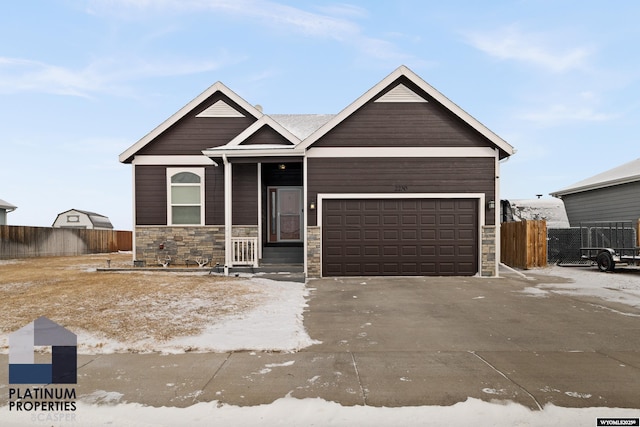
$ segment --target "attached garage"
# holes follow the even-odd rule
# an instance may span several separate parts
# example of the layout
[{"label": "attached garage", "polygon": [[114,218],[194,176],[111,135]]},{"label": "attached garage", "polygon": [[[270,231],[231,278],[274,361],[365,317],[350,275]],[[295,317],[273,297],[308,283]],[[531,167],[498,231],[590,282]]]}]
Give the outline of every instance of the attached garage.
[{"label": "attached garage", "polygon": [[478,212],[479,198],[390,198],[354,199],[326,198],[322,203],[322,276],[378,276],[382,275],[469,276],[478,274]]}]

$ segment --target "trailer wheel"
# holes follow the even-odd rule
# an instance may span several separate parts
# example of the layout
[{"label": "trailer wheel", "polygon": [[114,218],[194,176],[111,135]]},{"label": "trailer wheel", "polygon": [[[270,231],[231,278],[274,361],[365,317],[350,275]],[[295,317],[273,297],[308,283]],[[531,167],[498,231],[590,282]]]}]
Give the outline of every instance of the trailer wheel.
[{"label": "trailer wheel", "polygon": [[608,272],[613,271],[615,267],[615,263],[612,256],[609,252],[601,252],[597,257],[596,261],[598,267],[600,271],[604,272]]}]

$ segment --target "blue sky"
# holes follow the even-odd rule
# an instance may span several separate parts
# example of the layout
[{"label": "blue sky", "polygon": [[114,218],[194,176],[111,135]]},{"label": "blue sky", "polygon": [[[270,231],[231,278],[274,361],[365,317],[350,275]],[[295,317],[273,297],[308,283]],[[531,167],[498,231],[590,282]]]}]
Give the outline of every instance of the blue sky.
[{"label": "blue sky", "polygon": [[216,81],[221,81],[250,103],[262,105],[265,113],[337,113],[399,66],[406,65],[519,151],[501,167],[502,198],[520,199],[548,193],[639,157],[640,111],[640,2],[629,0],[611,2],[539,0],[477,2],[473,1],[348,1],[341,2],[230,0],[36,0],[4,2],[0,25],[0,198],[19,207],[7,217],[11,225],[50,226],[58,213],[73,208],[95,211],[109,216],[117,229],[132,229],[131,166],[118,163],[118,155]]}]

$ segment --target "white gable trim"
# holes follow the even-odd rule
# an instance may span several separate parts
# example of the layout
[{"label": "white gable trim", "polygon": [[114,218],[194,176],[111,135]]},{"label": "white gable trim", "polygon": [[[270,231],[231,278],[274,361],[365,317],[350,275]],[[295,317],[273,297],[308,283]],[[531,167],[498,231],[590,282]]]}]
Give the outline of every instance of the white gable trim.
[{"label": "white gable trim", "polygon": [[[294,146],[300,143],[300,139],[294,135],[268,115],[263,115],[263,116],[234,138],[227,144],[222,147],[231,147],[240,146],[240,145],[264,126],[268,126],[281,135]],[[282,145],[281,148],[288,147],[287,145]],[[255,145],[259,147],[260,143]]]},{"label": "white gable trim", "polygon": [[219,100],[201,112],[195,117],[204,118],[229,117],[245,117],[245,115],[238,111],[222,100]]},{"label": "white gable trim", "polygon": [[157,165],[190,166],[202,166],[213,165],[217,166],[217,163],[207,156],[201,155],[136,155],[132,161],[132,164],[137,165]]},{"label": "white gable trim", "polygon": [[487,138],[498,147],[509,155],[515,154],[513,147],[474,118],[442,94],[405,66],[401,66],[393,72],[330,120],[324,125],[303,141],[301,145],[307,148],[322,137],[365,104],[371,100],[387,87],[400,77],[405,76],[420,88],[467,123],[481,134]]},{"label": "white gable trim", "polygon": [[257,119],[263,116],[261,112],[223,84],[222,82],[217,82],[199,95],[178,111],[130,147],[119,156],[119,161],[124,163],[137,152],[170,127],[210,96],[219,91],[225,95]]},{"label": "white gable trim", "polygon": [[495,157],[497,152],[491,147],[311,147],[307,152],[306,157],[311,158],[334,158],[349,157],[372,158],[382,158],[386,157],[391,158],[420,157],[428,158],[431,157]]},{"label": "white gable trim", "polygon": [[403,102],[416,103],[427,103],[428,101],[420,96],[410,89],[403,84],[399,84],[388,92],[373,102],[380,103],[399,103]]}]

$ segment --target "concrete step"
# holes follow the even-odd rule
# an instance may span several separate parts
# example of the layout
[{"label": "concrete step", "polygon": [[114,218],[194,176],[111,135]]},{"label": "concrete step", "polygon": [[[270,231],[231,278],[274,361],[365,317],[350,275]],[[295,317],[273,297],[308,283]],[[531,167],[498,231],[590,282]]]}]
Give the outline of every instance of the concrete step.
[{"label": "concrete step", "polygon": [[262,263],[269,264],[303,264],[303,247],[264,247],[262,254]]}]

